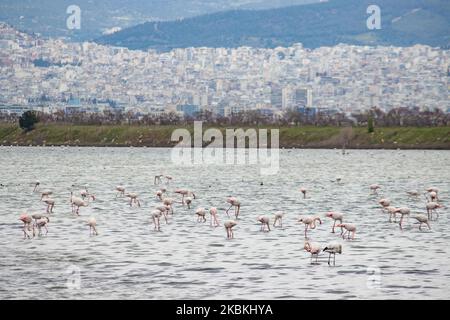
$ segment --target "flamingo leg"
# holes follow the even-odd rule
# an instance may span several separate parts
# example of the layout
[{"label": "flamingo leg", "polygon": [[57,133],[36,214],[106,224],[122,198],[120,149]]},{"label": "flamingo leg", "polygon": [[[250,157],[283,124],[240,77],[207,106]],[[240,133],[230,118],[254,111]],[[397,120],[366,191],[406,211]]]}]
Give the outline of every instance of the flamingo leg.
[{"label": "flamingo leg", "polygon": [[336,221],[335,219],[334,222],[332,229],[332,233],[335,233],[335,229]]}]

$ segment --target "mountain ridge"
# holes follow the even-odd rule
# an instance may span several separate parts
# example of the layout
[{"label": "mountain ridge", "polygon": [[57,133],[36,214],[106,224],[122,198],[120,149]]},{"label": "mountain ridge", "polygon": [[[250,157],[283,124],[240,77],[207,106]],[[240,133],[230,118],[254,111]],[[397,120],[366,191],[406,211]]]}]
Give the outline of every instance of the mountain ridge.
[{"label": "mountain ridge", "polygon": [[302,43],[305,47],[314,48],[322,46],[331,46],[341,43],[361,45],[384,45],[407,46],[422,44],[437,47],[448,48],[450,43],[450,2],[443,0],[398,0],[394,2],[386,0],[376,1],[381,9],[381,30],[369,30],[365,24],[369,16],[366,11],[373,1],[359,0],[329,0],[331,1],[303,5],[261,10],[232,10],[193,17],[175,21],[161,22],[147,22],[94,40],[98,43],[126,47],[133,49],[155,49],[159,51],[167,51],[175,48],[198,47],[232,47],[247,46],[269,48],[280,46],[289,46],[295,43]]}]

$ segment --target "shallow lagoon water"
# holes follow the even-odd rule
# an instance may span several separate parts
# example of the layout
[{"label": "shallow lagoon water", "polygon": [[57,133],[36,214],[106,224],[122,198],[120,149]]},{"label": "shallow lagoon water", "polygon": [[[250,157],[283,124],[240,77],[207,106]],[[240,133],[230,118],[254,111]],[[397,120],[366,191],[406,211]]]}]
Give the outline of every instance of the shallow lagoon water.
[{"label": "shallow lagoon water", "polygon": [[[410,206],[412,214],[425,213],[425,197],[411,198],[405,192],[414,188],[421,191],[430,186],[438,186],[443,204],[449,206],[450,151],[386,150],[350,150],[346,156],[338,150],[280,150],[280,172],[273,176],[261,176],[257,166],[203,165],[188,167],[175,166],[170,160],[170,149],[151,148],[0,147],[0,244],[0,299],[332,299],[450,299],[450,226],[449,209],[441,209],[439,220],[432,222],[432,231],[419,231],[413,219],[408,219],[402,232],[396,223],[389,223],[387,214],[382,213],[377,202],[382,197],[390,198],[393,206]],[[328,254],[320,255],[318,264],[310,264],[309,254],[304,251],[304,227],[297,222],[298,216],[305,214],[323,214],[330,210],[344,212],[346,222],[356,223],[358,229],[355,241],[343,240],[331,232],[332,221],[324,218],[324,223],[308,233],[311,240],[323,244],[336,240],[343,243],[343,255],[336,255],[336,267],[327,266]],[[160,203],[154,194],[160,187],[153,184],[154,175],[162,173],[170,175],[175,179],[167,186],[170,192],[178,187],[192,189],[198,197],[189,211],[178,203],[168,225],[161,223],[162,232],[155,232],[149,218],[151,210]],[[24,241],[18,216],[23,212],[42,212],[46,209],[38,193],[33,193],[32,181],[40,179],[42,189],[52,189],[56,205],[50,219],[48,235]],[[232,195],[238,197],[242,204],[239,225],[234,229],[235,239],[227,240],[224,228],[196,222],[195,208],[216,206],[219,210],[219,221],[225,221],[226,197]],[[80,209],[81,218],[72,215],[69,200],[71,187],[76,191],[84,184],[98,197],[91,205]],[[269,232],[260,232],[256,217],[261,214],[271,215],[280,209],[286,212],[282,228],[274,228]],[[125,185],[128,191],[140,193],[142,208],[130,208],[125,198],[115,198],[115,185]],[[100,234],[92,238],[85,222],[90,215],[96,217]],[[371,195],[368,186],[373,183],[383,185],[379,195]],[[302,185],[308,189],[307,198],[303,199],[299,190]],[[169,193],[175,200],[181,197]],[[334,182],[340,176],[341,183]]]}]

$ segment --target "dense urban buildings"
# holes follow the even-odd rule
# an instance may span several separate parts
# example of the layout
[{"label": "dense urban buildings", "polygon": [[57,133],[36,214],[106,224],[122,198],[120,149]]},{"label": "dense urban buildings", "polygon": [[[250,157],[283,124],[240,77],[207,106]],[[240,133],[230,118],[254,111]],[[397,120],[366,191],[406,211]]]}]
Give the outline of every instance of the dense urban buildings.
[{"label": "dense urban buildings", "polygon": [[239,111],[259,110],[265,114],[276,115],[290,109],[328,110],[347,113],[377,107],[385,111],[401,107],[449,111],[449,51],[421,45],[409,47],[376,47],[344,45],[307,49],[300,44],[272,49],[242,47],[234,49],[220,48],[195,48],[177,49],[167,52],[129,50],[125,48],[104,46],[93,43],[71,43],[58,39],[46,39],[22,33],[5,24],[0,24],[0,112],[17,113],[32,109],[50,113],[61,110],[67,113],[84,111],[95,113],[113,109],[140,114],[172,112],[188,115],[204,110],[226,116]]}]

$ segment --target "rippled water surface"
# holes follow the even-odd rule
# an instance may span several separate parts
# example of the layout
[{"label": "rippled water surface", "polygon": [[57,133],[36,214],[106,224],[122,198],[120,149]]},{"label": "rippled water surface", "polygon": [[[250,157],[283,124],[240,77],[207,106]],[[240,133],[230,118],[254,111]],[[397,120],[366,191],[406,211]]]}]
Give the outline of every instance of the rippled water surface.
[{"label": "rippled water surface", "polygon": [[[442,202],[449,207],[450,151],[422,151],[352,150],[345,156],[336,150],[281,150],[279,175],[261,176],[256,166],[204,166],[182,167],[170,163],[170,149],[128,148],[16,148],[0,147],[0,194],[0,299],[104,299],[330,299],[435,299],[450,298],[450,222],[448,209],[441,209],[439,220],[432,222],[432,231],[419,231],[413,220],[408,219],[402,232],[380,209],[376,201],[383,197],[390,198],[394,206],[410,206],[412,214],[425,213],[425,197],[410,198],[405,191],[433,186],[439,187]],[[194,207],[218,206],[220,222],[225,220],[226,196],[234,195],[242,202],[241,217],[235,230],[235,239],[227,241],[225,229],[196,222],[194,211],[177,204],[168,225],[161,223],[162,232],[155,232],[149,218],[151,210],[160,203],[154,195],[158,187],[153,184],[154,175],[161,173],[174,176],[167,190],[174,199],[181,199],[171,192],[177,187],[193,189],[198,197],[194,202]],[[335,268],[327,265],[327,254],[320,255],[318,264],[310,264],[309,254],[303,250],[305,228],[296,221],[300,214],[324,214],[328,210],[342,211],[347,221],[357,224],[356,240],[339,240],[338,234],[330,233],[332,221],[327,220],[309,233],[311,240],[324,244],[337,239],[343,243],[343,255],[337,255]],[[24,241],[18,216],[23,212],[45,212],[45,206],[31,184],[36,179],[40,180],[42,189],[53,190],[56,205],[50,220],[48,235]],[[86,185],[98,198],[91,205],[80,209],[80,218],[72,215],[69,200],[72,184]],[[255,218],[261,214],[271,215],[278,210],[285,210],[284,227],[261,233]],[[140,193],[142,208],[129,207],[125,198],[115,198],[115,185],[126,185],[127,191]],[[91,237],[85,221],[90,215],[97,218],[99,235]],[[383,186],[379,195],[371,195],[368,186],[374,182]],[[302,199],[299,189],[302,185],[308,189],[307,199]],[[343,178],[341,183],[332,182],[339,177]],[[80,270],[79,283],[76,277],[76,270]]]}]

